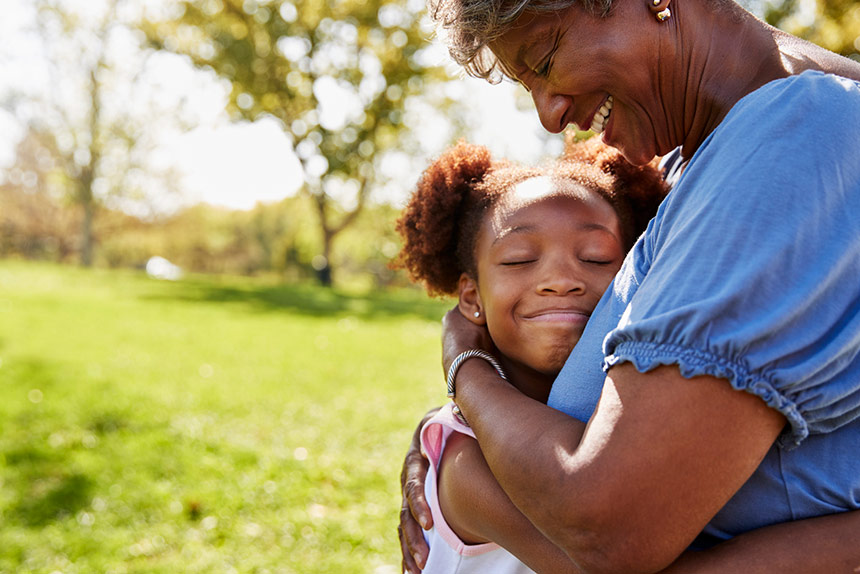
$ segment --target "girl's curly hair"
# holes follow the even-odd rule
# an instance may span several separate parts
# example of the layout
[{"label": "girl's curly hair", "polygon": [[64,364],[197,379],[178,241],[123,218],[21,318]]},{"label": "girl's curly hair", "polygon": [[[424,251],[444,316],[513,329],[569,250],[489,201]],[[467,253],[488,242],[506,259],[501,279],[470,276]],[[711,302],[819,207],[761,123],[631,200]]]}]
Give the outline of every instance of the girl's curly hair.
[{"label": "girl's curly hair", "polygon": [[627,162],[620,153],[595,138],[582,142],[567,141],[565,152],[559,160],[540,168],[522,166],[505,160],[494,160],[485,147],[461,142],[445,152],[426,169],[396,225],[397,232],[404,238],[404,246],[393,266],[406,269],[413,280],[423,283],[430,295],[456,295],[460,276],[464,272],[476,278],[475,244],[484,215],[496,204],[497,200],[521,182],[534,177],[547,176],[557,181],[571,181],[597,193],[613,206],[619,219],[625,247],[630,248],[655,213],[667,190],[656,162],[643,166],[634,166]]}]

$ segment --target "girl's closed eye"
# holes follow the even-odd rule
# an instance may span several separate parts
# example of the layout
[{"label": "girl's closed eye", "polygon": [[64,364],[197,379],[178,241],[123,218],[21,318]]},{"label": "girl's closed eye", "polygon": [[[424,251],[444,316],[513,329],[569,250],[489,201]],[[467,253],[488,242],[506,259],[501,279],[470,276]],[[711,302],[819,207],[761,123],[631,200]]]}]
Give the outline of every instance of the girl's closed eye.
[{"label": "girl's closed eye", "polygon": [[533,256],[518,256],[516,257],[511,257],[505,258],[500,261],[500,265],[505,266],[518,266],[527,264],[535,262],[537,259]]}]

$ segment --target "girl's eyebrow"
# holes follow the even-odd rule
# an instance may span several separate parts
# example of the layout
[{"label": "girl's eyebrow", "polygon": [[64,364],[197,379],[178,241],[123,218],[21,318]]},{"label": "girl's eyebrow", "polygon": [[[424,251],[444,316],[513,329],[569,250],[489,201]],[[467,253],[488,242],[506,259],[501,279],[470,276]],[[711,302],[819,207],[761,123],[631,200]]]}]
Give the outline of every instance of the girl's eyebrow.
[{"label": "girl's eyebrow", "polygon": [[505,228],[499,231],[497,237],[493,240],[492,245],[494,245],[499,242],[513,234],[520,233],[526,233],[535,231],[536,227],[532,225],[516,225],[516,226]]},{"label": "girl's eyebrow", "polygon": [[[492,242],[491,246],[495,245],[499,242],[514,234],[534,232],[537,226],[529,225],[514,225],[516,226],[505,228],[500,230]],[[615,236],[613,231],[604,225],[595,222],[579,223],[575,229],[582,231],[602,231]]]}]

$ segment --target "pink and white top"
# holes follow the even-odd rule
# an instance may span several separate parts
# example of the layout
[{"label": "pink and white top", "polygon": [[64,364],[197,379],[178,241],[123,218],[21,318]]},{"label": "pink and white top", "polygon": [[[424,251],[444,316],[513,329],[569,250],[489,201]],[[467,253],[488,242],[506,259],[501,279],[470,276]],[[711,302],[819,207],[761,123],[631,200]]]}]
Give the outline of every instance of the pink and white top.
[{"label": "pink and white top", "polygon": [[466,544],[455,534],[445,520],[440,507],[437,486],[437,475],[440,462],[448,437],[455,431],[474,438],[472,430],[457,419],[452,412],[453,402],[443,406],[435,416],[426,422],[421,431],[420,437],[422,449],[430,462],[430,466],[425,483],[425,496],[431,509],[434,527],[423,533],[430,549],[429,557],[423,572],[429,574],[534,574],[534,572],[503,548],[494,543]]}]

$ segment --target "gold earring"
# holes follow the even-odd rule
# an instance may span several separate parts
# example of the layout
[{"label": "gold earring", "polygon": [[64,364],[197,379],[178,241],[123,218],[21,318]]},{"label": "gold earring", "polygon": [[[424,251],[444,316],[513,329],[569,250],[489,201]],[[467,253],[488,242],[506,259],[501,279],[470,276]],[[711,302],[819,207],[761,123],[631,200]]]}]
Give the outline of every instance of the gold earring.
[{"label": "gold earring", "polygon": [[[663,22],[667,20],[671,17],[671,13],[668,7],[663,10],[659,12],[656,13],[656,17],[658,21]],[[655,5],[659,3],[660,2],[655,2]]]}]

